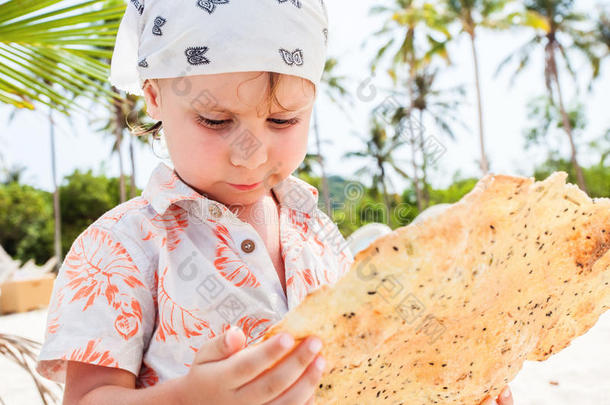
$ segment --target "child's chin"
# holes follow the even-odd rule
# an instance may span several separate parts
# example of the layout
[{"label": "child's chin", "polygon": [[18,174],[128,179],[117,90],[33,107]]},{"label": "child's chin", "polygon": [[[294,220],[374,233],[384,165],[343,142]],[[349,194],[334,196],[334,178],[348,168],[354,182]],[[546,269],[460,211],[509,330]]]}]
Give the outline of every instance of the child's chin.
[{"label": "child's chin", "polygon": [[250,205],[259,202],[265,195],[265,189],[262,187],[256,189],[243,191],[244,190],[234,190],[231,196],[230,201],[230,205],[237,206],[241,206]]}]

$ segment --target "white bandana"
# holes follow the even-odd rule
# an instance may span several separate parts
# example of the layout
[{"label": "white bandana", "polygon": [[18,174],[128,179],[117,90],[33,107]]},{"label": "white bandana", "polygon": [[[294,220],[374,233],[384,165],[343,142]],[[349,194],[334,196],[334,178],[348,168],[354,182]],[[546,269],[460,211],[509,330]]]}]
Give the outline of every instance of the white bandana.
[{"label": "white bandana", "polygon": [[117,88],[132,94],[143,95],[142,87],[145,79],[178,77],[205,74],[252,71],[269,71],[298,76],[308,79],[318,88],[325,65],[328,33],[328,19],[324,0],[130,0],[120,25],[111,62],[110,82]]}]

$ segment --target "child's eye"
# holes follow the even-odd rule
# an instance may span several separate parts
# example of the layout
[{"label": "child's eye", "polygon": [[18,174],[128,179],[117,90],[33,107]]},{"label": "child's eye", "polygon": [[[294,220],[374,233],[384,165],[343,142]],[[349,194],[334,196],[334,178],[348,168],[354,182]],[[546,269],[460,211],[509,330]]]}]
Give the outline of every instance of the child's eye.
[{"label": "child's eye", "polygon": [[287,125],[291,126],[296,124],[300,121],[299,120],[298,118],[294,118],[286,120],[276,119],[268,119],[272,122],[279,125]]},{"label": "child's eye", "polygon": [[[213,129],[217,129],[221,127],[226,123],[230,123],[232,120],[212,120],[199,115],[198,115],[196,119],[199,124],[205,127]],[[291,126],[297,124],[300,120],[296,118],[286,120],[276,119],[269,119],[269,121],[277,125],[284,126]]]},{"label": "child's eye", "polygon": [[222,125],[231,120],[212,120],[201,116],[197,116],[197,122],[202,126],[210,128],[215,129],[222,126]]}]

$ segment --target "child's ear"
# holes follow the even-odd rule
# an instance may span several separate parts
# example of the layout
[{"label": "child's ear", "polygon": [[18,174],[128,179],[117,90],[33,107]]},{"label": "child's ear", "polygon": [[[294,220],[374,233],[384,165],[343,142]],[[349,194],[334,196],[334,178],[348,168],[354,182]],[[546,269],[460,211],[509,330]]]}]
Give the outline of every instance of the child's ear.
[{"label": "child's ear", "polygon": [[157,80],[146,79],[143,86],[143,90],[146,103],[146,111],[150,117],[156,120],[161,120],[160,113],[161,97],[160,88]]}]

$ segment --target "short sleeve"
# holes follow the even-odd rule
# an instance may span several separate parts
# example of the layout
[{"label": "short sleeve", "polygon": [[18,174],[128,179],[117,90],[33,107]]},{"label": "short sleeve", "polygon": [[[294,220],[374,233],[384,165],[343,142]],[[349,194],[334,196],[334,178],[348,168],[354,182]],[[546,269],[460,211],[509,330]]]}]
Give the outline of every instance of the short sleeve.
[{"label": "short sleeve", "polygon": [[333,279],[337,280],[347,273],[350,269],[353,262],[354,258],[347,241],[340,231],[337,224],[324,212],[317,208],[315,215],[316,224],[314,231],[325,244],[327,248],[325,251],[334,256],[334,260],[336,264],[336,272],[337,276]]},{"label": "short sleeve", "polygon": [[56,278],[48,311],[44,341],[36,362],[36,371],[45,378],[65,384],[67,361],[72,360],[96,365],[123,369],[138,375],[142,359],[154,327],[155,315],[152,278],[146,272],[149,268],[144,252],[114,228],[106,228],[94,223],[77,237],[66,256]]}]

